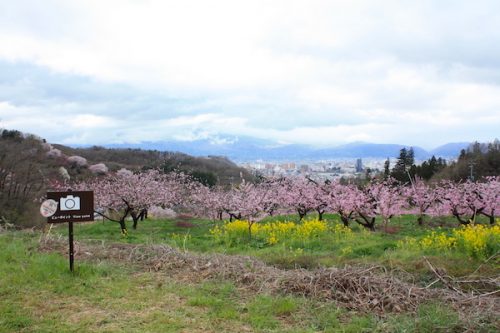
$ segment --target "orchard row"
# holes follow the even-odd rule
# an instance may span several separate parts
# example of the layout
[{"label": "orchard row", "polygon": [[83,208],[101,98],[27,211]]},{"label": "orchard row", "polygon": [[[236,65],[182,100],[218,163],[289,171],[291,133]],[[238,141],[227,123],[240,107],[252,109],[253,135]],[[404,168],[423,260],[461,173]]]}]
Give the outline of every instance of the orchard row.
[{"label": "orchard row", "polygon": [[[301,220],[309,213],[316,212],[321,220],[325,212],[338,214],[345,226],[357,223],[373,231],[379,220],[385,227],[393,216],[408,214],[417,214],[419,224],[424,223],[425,216],[454,216],[460,224],[468,224],[475,221],[478,215],[485,215],[493,225],[500,209],[500,177],[491,177],[482,182],[469,182],[455,183],[446,180],[438,184],[429,185],[417,178],[409,184],[402,185],[391,179],[383,181],[374,181],[363,187],[335,182],[320,183],[308,178],[279,178],[265,180],[257,184],[245,183],[230,188],[214,187],[209,188],[185,175],[174,173],[165,174],[154,170],[140,173],[122,172],[94,178],[84,182],[70,184],[74,190],[94,190],[97,214],[121,224],[122,232],[126,232],[125,218],[132,217],[135,229],[139,220],[147,217],[148,211],[155,207],[168,208],[207,218],[220,219],[227,217],[231,219],[246,220],[252,224],[270,215],[297,213]],[[54,189],[68,189],[68,184],[54,184]]]}]

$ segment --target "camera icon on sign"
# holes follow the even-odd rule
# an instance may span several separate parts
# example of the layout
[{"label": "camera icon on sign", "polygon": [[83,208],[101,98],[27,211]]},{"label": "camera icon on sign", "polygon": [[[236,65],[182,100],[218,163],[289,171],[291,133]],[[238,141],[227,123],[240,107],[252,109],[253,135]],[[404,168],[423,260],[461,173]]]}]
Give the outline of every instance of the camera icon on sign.
[{"label": "camera icon on sign", "polygon": [[68,196],[60,198],[60,210],[63,211],[67,211],[80,210],[80,197],[76,196],[68,195]]}]

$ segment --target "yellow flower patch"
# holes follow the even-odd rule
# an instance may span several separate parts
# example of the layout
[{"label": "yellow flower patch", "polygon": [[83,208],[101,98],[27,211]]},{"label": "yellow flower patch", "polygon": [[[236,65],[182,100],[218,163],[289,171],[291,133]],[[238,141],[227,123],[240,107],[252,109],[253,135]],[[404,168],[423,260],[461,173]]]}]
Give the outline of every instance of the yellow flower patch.
[{"label": "yellow flower patch", "polygon": [[[296,223],[287,221],[283,222],[257,223],[253,223],[251,228],[252,238],[264,241],[269,245],[274,245],[280,243],[285,243],[288,241],[298,241],[306,243],[326,235],[334,235],[339,238],[347,238],[352,236],[352,230],[338,223],[331,228],[326,221],[314,220],[307,220],[300,223]],[[217,241],[236,241],[242,239],[248,239],[249,235],[249,221],[235,221],[233,222],[226,222],[224,225],[215,227],[209,231]]]},{"label": "yellow flower patch", "polygon": [[442,231],[434,231],[419,240],[412,237],[408,237],[398,242],[398,247],[402,248],[411,249],[419,248],[425,250],[455,251],[460,252],[472,257],[478,257],[483,258],[488,257],[496,253],[500,250],[500,226],[496,225],[490,227],[488,226],[476,224],[472,224],[452,230],[451,236]]}]

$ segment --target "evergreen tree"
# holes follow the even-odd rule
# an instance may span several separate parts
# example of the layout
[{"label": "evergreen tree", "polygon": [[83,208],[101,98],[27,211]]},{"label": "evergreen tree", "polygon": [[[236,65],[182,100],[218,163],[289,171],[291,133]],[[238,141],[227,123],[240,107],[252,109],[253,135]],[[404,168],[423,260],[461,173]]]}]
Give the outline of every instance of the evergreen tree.
[{"label": "evergreen tree", "polygon": [[384,163],[384,179],[385,179],[389,178],[390,174],[390,160],[388,157],[387,159]]},{"label": "evergreen tree", "polygon": [[438,161],[438,170],[440,166],[443,170],[439,173],[438,178],[449,179],[456,181],[461,181],[472,178],[475,180],[480,180],[487,176],[496,176],[500,175],[500,141],[497,139],[488,144],[476,142],[470,145],[468,149],[462,149],[457,161],[446,167],[446,163],[439,164],[439,158]]},{"label": "evergreen tree", "polygon": [[414,155],[414,151],[413,147],[410,147],[406,154],[405,165],[408,166],[413,166],[415,164]]},{"label": "evergreen tree", "polygon": [[413,164],[414,160],[414,156],[413,149],[408,150],[405,148],[400,149],[400,154],[394,167],[391,173],[391,177],[402,183],[405,183],[409,181],[408,172]]},{"label": "evergreen tree", "polygon": [[437,158],[433,155],[429,160],[423,162],[420,166],[416,166],[415,169],[415,175],[425,180],[430,180],[435,174],[439,172],[445,167],[446,167],[446,162],[443,158],[435,159]]}]

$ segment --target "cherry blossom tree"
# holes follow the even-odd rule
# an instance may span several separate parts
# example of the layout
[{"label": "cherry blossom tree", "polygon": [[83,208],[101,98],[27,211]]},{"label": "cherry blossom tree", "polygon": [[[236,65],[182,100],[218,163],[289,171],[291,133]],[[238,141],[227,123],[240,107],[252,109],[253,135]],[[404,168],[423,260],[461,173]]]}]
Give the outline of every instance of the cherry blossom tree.
[{"label": "cherry blossom tree", "polygon": [[108,167],[103,163],[97,163],[99,164],[94,164],[89,166],[89,171],[96,175],[104,175],[108,173]]},{"label": "cherry blossom tree", "polygon": [[268,214],[269,216],[273,216],[283,205],[282,200],[284,188],[283,183],[285,179],[283,176],[278,178],[268,178],[270,179],[263,178],[261,182],[258,185],[261,191],[266,194],[263,198],[262,204],[264,212]]},{"label": "cherry blossom tree", "polygon": [[323,214],[329,209],[340,214],[342,220],[344,225],[348,226],[351,217],[354,212],[354,209],[346,215],[344,211],[344,201],[348,198],[344,195],[349,193],[344,186],[337,182],[326,181],[322,183],[320,183],[308,177],[306,179],[311,183],[316,185],[316,190],[313,194],[315,205],[315,209],[318,214],[318,219],[323,220]]},{"label": "cherry blossom tree", "polygon": [[[252,225],[267,216],[275,214],[279,210],[292,210],[297,212],[302,220],[310,211],[317,211],[321,220],[325,211],[332,211],[337,213],[346,227],[353,221],[370,230],[375,230],[376,219],[381,219],[386,231],[391,218],[396,215],[411,213],[418,214],[418,224],[423,224],[424,215],[452,215],[463,225],[475,220],[478,213],[488,217],[493,224],[500,208],[500,177],[490,177],[483,183],[466,182],[462,183],[444,182],[435,187],[428,186],[420,179],[416,179],[410,187],[399,186],[392,178],[382,181],[373,181],[361,188],[351,184],[343,185],[337,182],[320,183],[311,179],[297,177],[265,179],[257,184],[244,182],[229,189],[220,187],[209,188],[185,175],[174,173],[166,174],[153,170],[137,173],[122,169],[117,172],[75,183],[70,186],[74,190],[94,190],[98,214],[112,221],[119,223],[123,233],[127,231],[125,220],[130,216],[133,221],[133,229],[137,227],[138,221],[147,218],[148,208],[155,206],[165,209],[187,210],[201,216],[209,217],[213,219],[222,219],[224,213],[229,214],[230,220],[237,219],[248,221],[249,236],[252,237]],[[66,190],[69,186],[65,183],[59,188]]]},{"label": "cherry blossom tree", "polygon": [[374,181],[360,191],[360,199],[357,203],[356,211],[357,215],[356,222],[365,227],[373,231],[375,230],[376,217],[382,218],[384,228],[387,232],[387,226],[391,218],[395,215],[401,214],[405,203],[404,197],[401,194],[401,189],[393,179],[389,179],[384,181]]},{"label": "cherry blossom tree", "polygon": [[227,192],[220,186],[209,187],[199,182],[195,182],[192,187],[190,196],[191,208],[196,215],[203,217],[208,217],[214,220],[223,220],[223,215],[227,208]]},{"label": "cherry blossom tree", "polygon": [[228,192],[228,196],[226,212],[233,218],[242,220],[246,220],[248,224],[249,238],[252,238],[252,228],[253,224],[263,219],[267,215],[265,211],[265,206],[268,201],[268,196],[272,195],[270,188],[257,185],[243,181],[240,185],[232,188],[230,192]]},{"label": "cherry blossom tree", "polygon": [[319,205],[317,193],[319,190],[317,185],[305,178],[299,177],[289,177],[282,184],[283,188],[281,191],[282,196],[281,201],[286,206],[294,209],[299,215],[299,220],[301,220],[310,212],[316,209]]},{"label": "cherry blossom tree", "polygon": [[75,167],[82,168],[87,167],[88,163],[86,159],[85,158],[80,156],[75,155],[67,158],[68,163],[72,166]]},{"label": "cherry blossom tree", "polygon": [[491,225],[495,224],[495,217],[500,211],[500,176],[495,177],[487,177],[485,182],[479,183],[476,186],[476,191],[478,203],[481,209],[480,208],[478,212],[488,218]]},{"label": "cherry blossom tree", "polygon": [[444,181],[435,189],[439,198],[441,213],[443,215],[451,214],[456,218],[461,225],[467,225],[474,221],[475,221],[477,215],[483,211],[485,207],[482,205],[476,183],[469,181],[462,183],[456,183],[449,181]]},{"label": "cherry blossom tree", "polygon": [[[133,221],[133,229],[137,228],[138,221],[147,218],[147,212],[148,208],[154,205],[165,207],[170,204],[176,203],[179,187],[176,179],[167,176],[155,170],[150,170],[146,172],[135,174],[112,174],[105,177],[98,177],[75,183],[69,186],[74,190],[93,190],[97,209],[96,213],[111,221],[119,223],[123,234],[127,234],[127,229],[125,221],[128,216],[132,217]],[[60,189],[67,189],[67,185],[63,184],[54,186]]]},{"label": "cherry blossom tree", "polygon": [[438,197],[438,191],[437,191],[429,186],[420,178],[416,177],[411,186],[403,188],[405,197],[406,195],[410,207],[414,207],[418,216],[417,220],[419,225],[423,225],[425,215],[429,215],[433,212],[432,208],[436,205]]},{"label": "cherry blossom tree", "polygon": [[355,220],[356,214],[356,209],[361,206],[362,194],[360,190],[355,186],[351,184],[343,185],[337,182],[331,182],[327,190],[329,195],[328,197],[327,204],[329,209],[338,214],[344,226],[348,227],[351,221]]}]

